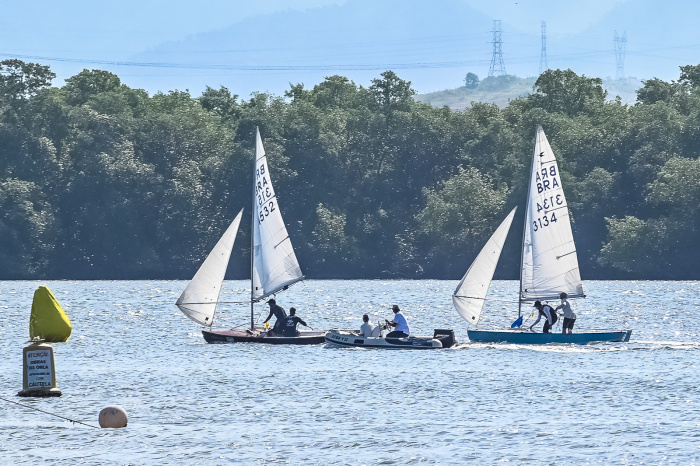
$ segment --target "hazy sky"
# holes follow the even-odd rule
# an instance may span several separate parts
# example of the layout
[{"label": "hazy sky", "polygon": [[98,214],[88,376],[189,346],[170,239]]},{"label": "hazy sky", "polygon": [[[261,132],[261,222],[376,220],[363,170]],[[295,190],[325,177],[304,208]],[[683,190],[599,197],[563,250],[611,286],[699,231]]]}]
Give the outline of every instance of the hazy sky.
[{"label": "hazy sky", "polygon": [[516,26],[529,28],[532,23],[537,24],[542,20],[547,21],[548,32],[555,33],[579,33],[596,21],[601,18],[618,4],[625,3],[630,0],[591,0],[577,1],[559,0],[462,0],[473,8],[495,19],[499,19]]},{"label": "hazy sky", "polygon": [[[302,10],[315,7],[343,4],[346,0],[165,0],[0,0],[0,54],[18,54],[57,57],[101,58],[123,59],[132,54],[167,41],[181,39],[189,35],[225,27],[252,16],[290,9]],[[576,1],[548,0],[461,0],[473,8],[487,15],[527,29],[541,20],[547,20],[549,32],[578,32],[613,8],[615,4],[627,1],[596,0]]]},{"label": "hazy sky", "polygon": [[[114,70],[128,85],[129,79],[153,93],[154,86],[143,84],[149,73],[158,74],[145,66],[117,67],[118,62],[134,61],[132,57],[169,41],[180,41],[188,37],[227,27],[255,16],[294,9],[299,10],[345,4],[348,0],[126,0],[0,0],[0,59],[13,57],[49,65],[59,75],[54,84],[62,85],[64,79],[87,67]],[[584,30],[618,5],[633,2],[633,0],[589,0],[583,1],[549,0],[460,0],[489,18],[504,20],[509,29],[504,34],[504,40],[516,41],[533,40],[531,56],[510,56],[510,67],[516,60],[538,62],[539,49],[538,36],[540,21],[547,21],[547,34],[575,34]],[[424,78],[412,78],[422,92],[458,87],[465,71],[433,69],[423,72]],[[198,88],[187,78],[201,71],[173,68],[170,81],[164,81],[156,90]],[[463,50],[461,60],[468,54],[487,63],[479,66],[488,70],[489,50],[489,30],[471,32],[478,38],[470,40],[481,48],[478,52]],[[614,74],[614,58],[610,33],[603,51],[599,45],[583,44],[588,48],[597,47],[598,52],[592,60],[605,61],[601,65],[607,75]],[[674,58],[668,68],[671,72],[666,75],[655,74],[665,79],[676,76],[677,66],[690,63],[684,58]],[[584,60],[576,51],[563,51],[564,66]],[[440,50],[456,42],[450,37],[460,35],[461,31],[439,31],[446,36]],[[519,73],[516,66],[513,74],[532,75],[538,71],[536,63],[530,65],[526,74]],[[250,37],[250,42],[239,46],[250,49],[254,47],[255,37]],[[556,41],[552,40],[552,63],[556,61]],[[441,0],[435,0],[430,6],[439,10]],[[413,3],[425,0],[405,0],[406,9]],[[652,23],[654,18],[642,18],[641,21]],[[274,31],[260,31],[266,35],[274,35]],[[694,34],[695,27],[689,27],[689,34]],[[412,57],[416,62],[427,58]],[[644,45],[651,50],[656,44]],[[431,81],[431,76],[444,79]],[[635,37],[636,45],[643,38]],[[666,0],[668,4],[681,0]],[[634,64],[630,56],[630,70]],[[361,84],[367,84],[363,75]]]}]

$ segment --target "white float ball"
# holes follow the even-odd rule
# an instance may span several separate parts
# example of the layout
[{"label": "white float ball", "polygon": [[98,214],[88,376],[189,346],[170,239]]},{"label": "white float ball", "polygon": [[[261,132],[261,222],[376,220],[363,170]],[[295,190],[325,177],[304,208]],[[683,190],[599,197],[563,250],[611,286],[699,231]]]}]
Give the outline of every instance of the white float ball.
[{"label": "white float ball", "polygon": [[99,423],[101,428],[119,428],[126,427],[128,420],[126,411],[121,406],[111,405],[104,408],[99,414]]}]

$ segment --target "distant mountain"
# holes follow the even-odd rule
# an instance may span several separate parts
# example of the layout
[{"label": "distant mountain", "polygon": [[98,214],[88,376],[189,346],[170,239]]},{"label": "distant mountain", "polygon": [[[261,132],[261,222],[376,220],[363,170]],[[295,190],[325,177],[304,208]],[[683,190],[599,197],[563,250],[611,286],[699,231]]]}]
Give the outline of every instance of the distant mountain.
[{"label": "distant mountain", "polygon": [[[178,42],[169,42],[132,57],[133,62],[186,64],[190,69],[164,66],[157,77],[165,91],[182,82],[181,74],[187,74],[190,82],[198,81],[202,90],[205,84],[215,87],[224,85],[245,98],[253,91],[270,92],[280,95],[292,84],[301,82],[310,87],[335,74],[347,76],[358,84],[367,86],[385,70],[392,69],[402,78],[413,81],[415,87],[422,92],[457,87],[470,68],[488,67],[492,20],[458,0],[439,0],[432,2],[393,0],[350,0],[342,5],[258,16],[223,29],[199,34]],[[129,78],[138,87],[139,76]]]},{"label": "distant mountain", "polygon": [[[153,91],[153,82],[159,83],[157,90],[181,89],[184,81],[195,95],[207,85],[214,87],[223,85],[245,98],[257,91],[282,95],[290,84],[303,83],[309,89],[329,75],[341,74],[366,87],[385,70],[392,69],[402,78],[411,81],[414,88],[423,95],[460,87],[468,71],[486,77],[492,57],[493,20],[459,0],[438,0],[431,2],[415,0],[348,0],[345,4],[256,16],[222,29],[198,34],[176,42],[165,43],[128,58],[133,61],[150,64],[148,75],[140,76],[131,68],[124,70],[129,85]],[[656,0],[630,0],[618,5],[594,25],[577,35],[551,34],[547,36],[548,68],[570,68],[579,74],[614,79],[617,71],[614,37],[615,31],[627,38],[623,75],[644,78],[658,77],[666,80],[677,79],[679,65],[696,64],[700,44],[693,19],[700,17],[700,4],[670,0],[661,8]],[[540,24],[514,26],[503,21],[501,50],[508,74],[530,77],[539,75],[541,45]]]}]

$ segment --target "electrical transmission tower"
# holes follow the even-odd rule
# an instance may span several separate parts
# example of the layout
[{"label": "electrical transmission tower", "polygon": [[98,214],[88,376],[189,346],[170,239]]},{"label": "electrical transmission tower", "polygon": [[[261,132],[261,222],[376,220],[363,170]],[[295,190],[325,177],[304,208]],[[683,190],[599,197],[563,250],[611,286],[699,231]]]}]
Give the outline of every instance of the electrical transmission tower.
[{"label": "electrical transmission tower", "polygon": [[546,21],[541,21],[541,56],[540,61],[539,74],[541,74],[545,71],[549,69],[547,61],[546,36]]},{"label": "electrical transmission tower", "polygon": [[615,30],[614,37],[615,46],[616,66],[616,80],[624,79],[625,76],[624,71],[624,63],[626,48],[626,44],[627,40],[625,31],[621,38]]},{"label": "electrical transmission tower", "polygon": [[505,66],[503,60],[501,44],[502,46],[501,35],[501,20],[494,20],[493,41],[493,53],[490,67],[488,75],[489,77],[496,76],[501,76],[506,74]]}]

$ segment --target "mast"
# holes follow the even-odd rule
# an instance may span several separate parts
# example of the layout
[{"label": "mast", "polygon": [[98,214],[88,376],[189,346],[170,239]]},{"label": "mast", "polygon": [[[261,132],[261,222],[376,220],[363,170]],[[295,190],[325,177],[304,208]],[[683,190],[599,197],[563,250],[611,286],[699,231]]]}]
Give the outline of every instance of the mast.
[{"label": "mast", "polygon": [[[528,190],[526,200],[525,214],[523,225],[523,232],[521,244],[521,259],[519,279],[519,298],[518,317],[521,317],[522,313],[522,281],[524,258],[525,240],[526,228],[528,220],[528,215],[530,211],[530,196],[531,192],[532,176],[535,161],[534,148],[533,150],[533,155],[530,168],[528,180]],[[537,125],[536,132],[535,149],[537,146],[537,139],[539,136],[539,131],[540,125]]]},{"label": "mast", "polygon": [[[250,304],[250,310],[251,316],[250,325],[251,323],[250,329],[254,331],[254,251],[256,208],[255,184],[256,182],[254,175],[253,179],[254,185],[252,200],[251,219],[251,238],[250,255],[251,259],[250,266],[250,291],[251,295]],[[257,161],[257,150],[254,151],[254,171]],[[257,133],[260,131],[256,125],[256,148],[257,146]]]}]

